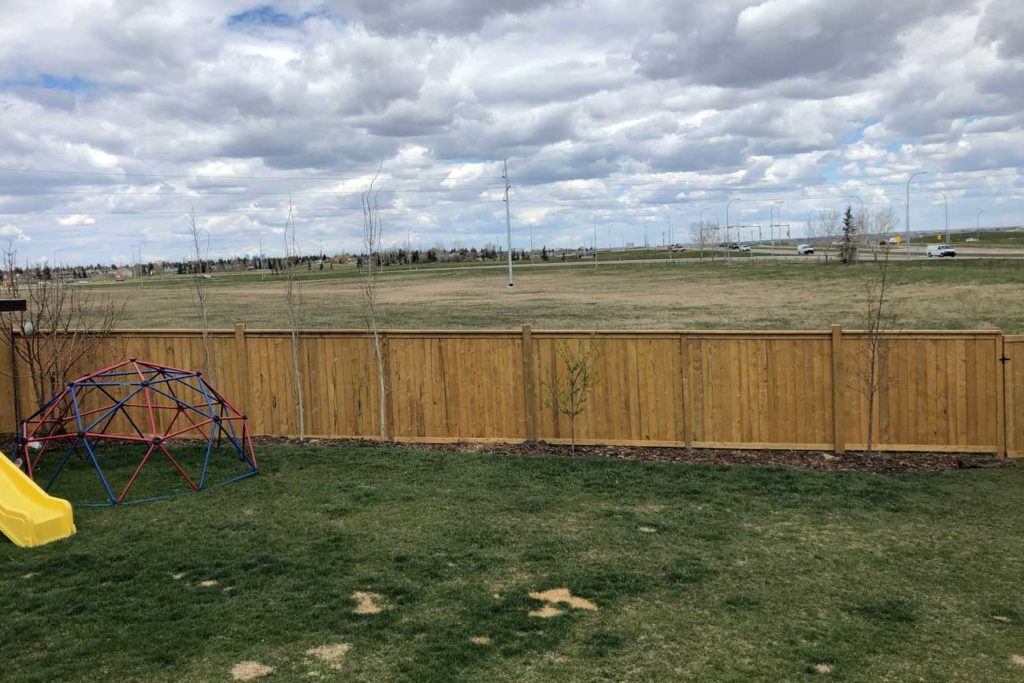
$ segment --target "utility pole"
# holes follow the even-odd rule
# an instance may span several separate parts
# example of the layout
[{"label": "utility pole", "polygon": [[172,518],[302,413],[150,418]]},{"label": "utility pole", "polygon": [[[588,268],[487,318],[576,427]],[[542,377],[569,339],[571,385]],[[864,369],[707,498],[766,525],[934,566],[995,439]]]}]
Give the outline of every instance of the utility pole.
[{"label": "utility pole", "polygon": [[532,220],[530,223],[530,260],[532,263],[534,254],[534,224]]},{"label": "utility pole", "polygon": [[412,271],[412,261],[411,238],[411,228],[407,232],[407,258],[408,270]]},{"label": "utility pole", "polygon": [[597,242],[598,238],[597,219],[596,214],[593,218],[594,230],[594,259],[595,267],[597,267],[598,255]]},{"label": "utility pole", "polygon": [[505,185],[504,199],[506,211],[507,245],[508,281],[508,287],[514,287],[512,259],[512,242],[510,220],[509,193],[511,185],[508,174],[507,159],[503,162],[503,178]]},{"label": "utility pole", "polygon": [[910,185],[912,180],[918,175],[926,174],[928,171],[917,171],[909,175],[906,185],[906,239],[907,237],[906,253],[908,260],[910,257],[910,245],[911,239],[910,216]]},{"label": "utility pole", "polygon": [[986,211],[982,209],[977,211],[976,218],[976,239],[980,242],[980,215]]}]

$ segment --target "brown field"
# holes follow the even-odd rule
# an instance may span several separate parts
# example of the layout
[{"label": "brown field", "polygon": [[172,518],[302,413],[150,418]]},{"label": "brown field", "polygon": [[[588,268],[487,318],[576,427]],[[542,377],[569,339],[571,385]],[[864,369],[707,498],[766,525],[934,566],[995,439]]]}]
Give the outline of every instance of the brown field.
[{"label": "brown field", "polygon": [[[400,328],[509,328],[528,322],[540,328],[597,328],[620,329],[669,328],[822,328],[834,323],[858,327],[865,298],[865,286],[875,275],[874,264],[851,266],[789,263],[673,264],[621,265],[517,269],[515,289],[507,288],[502,270],[461,268],[449,270],[391,271],[383,275],[380,298],[385,315],[385,326]],[[902,327],[927,329],[999,328],[1009,332],[1024,331],[1024,268],[1018,261],[960,261],[891,263]],[[244,321],[250,328],[278,328],[287,326],[282,282],[247,274],[219,276],[210,281],[211,324],[218,328]],[[188,286],[180,282],[152,280],[141,286],[132,282],[104,289],[126,298],[125,327],[197,327],[198,318]],[[364,326],[360,294],[353,267],[320,273],[303,273],[304,315],[307,327],[351,328]]]}]

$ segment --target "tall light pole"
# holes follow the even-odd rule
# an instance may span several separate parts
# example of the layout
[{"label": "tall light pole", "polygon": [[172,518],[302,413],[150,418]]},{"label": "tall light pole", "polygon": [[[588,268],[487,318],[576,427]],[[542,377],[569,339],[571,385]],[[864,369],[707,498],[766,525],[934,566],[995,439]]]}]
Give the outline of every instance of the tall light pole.
[{"label": "tall light pole", "polygon": [[912,181],[916,176],[928,173],[927,171],[917,171],[910,174],[907,180],[906,185],[906,238],[907,238],[906,253],[909,260],[910,254],[911,230],[910,223],[910,185]]},{"label": "tall light pole", "polygon": [[511,185],[508,174],[507,159],[503,161],[503,173],[502,177],[505,185],[504,198],[506,213],[507,243],[508,284],[509,287],[514,287],[512,259],[512,245],[510,221],[509,193]]},{"label": "tall light pole", "polygon": [[946,244],[950,244],[949,220],[948,199],[945,193],[940,191],[939,193],[942,197],[944,201],[945,221],[945,230],[946,238],[945,240]]},{"label": "tall light pole", "polygon": [[674,246],[672,234],[672,227],[671,214],[669,209],[666,209],[667,220],[668,236],[668,257],[670,261],[673,259],[673,246]]},{"label": "tall light pole", "polygon": [[980,241],[980,215],[986,211],[982,209],[977,211],[976,218],[976,240]]},{"label": "tall light pole", "polygon": [[594,258],[595,268],[597,267],[598,259],[598,236],[597,219],[596,214],[593,219],[594,227]]},{"label": "tall light pole", "polygon": [[771,206],[770,211],[770,227],[772,242],[772,255],[775,255],[776,246],[775,231],[774,214],[777,209],[778,215],[779,218],[778,223],[781,229],[782,219],[780,205],[785,202],[781,200],[775,200]]},{"label": "tall light pole", "polygon": [[534,223],[532,220],[530,223],[530,260],[532,263],[534,252]]},{"label": "tall light pole", "polygon": [[727,201],[726,210],[726,227],[725,225],[726,233],[726,260],[730,259],[729,258],[729,253],[731,245],[729,236],[730,234],[730,227],[729,210],[732,203],[736,201],[742,201],[737,199],[731,199]]}]

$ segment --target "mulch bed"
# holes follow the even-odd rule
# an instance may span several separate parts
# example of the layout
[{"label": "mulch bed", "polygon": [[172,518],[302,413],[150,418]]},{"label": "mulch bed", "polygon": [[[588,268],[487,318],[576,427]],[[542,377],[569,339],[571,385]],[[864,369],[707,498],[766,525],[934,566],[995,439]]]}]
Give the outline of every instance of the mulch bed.
[{"label": "mulch bed", "polygon": [[[841,455],[817,451],[693,449],[663,447],[577,446],[574,454],[568,445],[559,445],[542,442],[514,443],[459,443],[422,444],[396,443],[398,447],[414,450],[448,452],[483,453],[537,457],[569,457],[585,459],[688,463],[704,463],[725,465],[778,466],[802,469],[886,473],[925,472],[1004,466],[1009,462],[984,454],[918,453],[849,453]],[[303,441],[277,437],[256,437],[255,444],[291,444],[380,446],[379,441],[308,439]]]}]

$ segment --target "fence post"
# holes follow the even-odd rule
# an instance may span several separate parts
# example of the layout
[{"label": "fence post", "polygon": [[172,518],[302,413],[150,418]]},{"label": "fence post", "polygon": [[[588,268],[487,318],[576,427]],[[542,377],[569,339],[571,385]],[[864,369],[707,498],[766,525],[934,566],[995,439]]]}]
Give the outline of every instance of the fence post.
[{"label": "fence post", "polygon": [[524,389],[524,413],[525,419],[524,430],[525,440],[529,442],[536,440],[534,389],[535,374],[532,338],[532,326],[528,324],[522,324],[522,346]]},{"label": "fence post", "polygon": [[381,357],[382,355],[384,378],[384,385],[380,388],[384,393],[384,399],[381,403],[381,406],[384,411],[385,431],[384,439],[387,441],[394,441],[395,436],[394,421],[394,410],[392,405],[391,376],[391,362],[389,336],[380,331]]},{"label": "fence post", "polygon": [[236,323],[234,327],[234,346],[235,362],[238,369],[239,383],[238,390],[239,402],[243,413],[250,418],[250,430],[254,426],[249,413],[251,406],[249,370],[245,323]]},{"label": "fence post", "polygon": [[995,339],[996,350],[995,357],[996,383],[996,395],[997,447],[997,458],[1006,458],[1007,451],[1006,446],[1006,433],[1005,386],[1004,335],[1000,332]]},{"label": "fence post", "polygon": [[833,324],[831,328],[831,359],[832,381],[833,428],[834,452],[838,454],[844,454],[846,449],[845,442],[842,396],[843,371],[842,354],[842,329],[840,325]]}]

